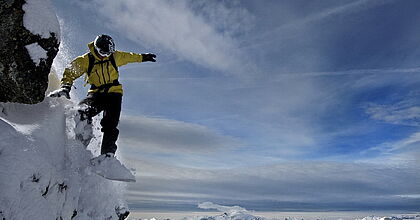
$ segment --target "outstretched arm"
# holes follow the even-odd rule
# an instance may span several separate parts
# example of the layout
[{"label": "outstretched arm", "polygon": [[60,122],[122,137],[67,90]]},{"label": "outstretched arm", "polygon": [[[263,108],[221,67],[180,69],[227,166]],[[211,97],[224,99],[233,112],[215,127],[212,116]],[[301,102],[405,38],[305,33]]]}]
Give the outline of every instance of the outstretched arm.
[{"label": "outstretched arm", "polygon": [[156,55],[147,53],[145,54],[140,54],[129,52],[117,51],[114,53],[114,57],[117,66],[121,66],[129,63],[138,62],[148,62],[146,61],[156,62],[155,57],[156,59]]}]

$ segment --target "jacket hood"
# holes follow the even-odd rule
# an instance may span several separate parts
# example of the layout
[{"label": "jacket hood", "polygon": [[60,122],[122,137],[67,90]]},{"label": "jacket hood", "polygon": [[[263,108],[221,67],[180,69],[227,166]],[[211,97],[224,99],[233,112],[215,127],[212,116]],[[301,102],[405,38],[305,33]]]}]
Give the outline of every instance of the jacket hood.
[{"label": "jacket hood", "polygon": [[97,55],[94,48],[94,43],[93,41],[89,43],[88,42],[87,46],[92,55],[96,58],[95,59],[101,60],[100,59]]}]

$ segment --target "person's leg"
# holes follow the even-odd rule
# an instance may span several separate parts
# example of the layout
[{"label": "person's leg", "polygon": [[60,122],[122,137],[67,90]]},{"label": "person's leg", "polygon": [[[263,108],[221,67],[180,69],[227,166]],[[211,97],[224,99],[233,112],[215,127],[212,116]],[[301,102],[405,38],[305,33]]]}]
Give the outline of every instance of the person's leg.
[{"label": "person's leg", "polygon": [[102,108],[98,99],[97,95],[93,94],[88,94],[88,96],[79,103],[78,108],[78,115],[75,116],[75,120],[76,124],[75,131],[76,139],[80,141],[83,145],[87,147],[93,137],[92,120],[93,117],[100,113]]},{"label": "person's leg", "polygon": [[117,93],[110,93],[106,95],[106,99],[104,105],[103,119],[101,121],[102,128],[101,130],[103,133],[103,138],[101,148],[101,154],[111,153],[115,153],[117,149],[116,141],[117,141],[119,133],[118,126],[120,116],[122,100],[122,95]]},{"label": "person's leg", "polygon": [[89,124],[90,123],[92,122],[92,118],[101,112],[103,107],[101,104],[100,99],[100,94],[97,94],[91,93],[81,101],[78,105],[79,106],[78,111],[80,116],[80,120],[82,121],[87,120]]}]

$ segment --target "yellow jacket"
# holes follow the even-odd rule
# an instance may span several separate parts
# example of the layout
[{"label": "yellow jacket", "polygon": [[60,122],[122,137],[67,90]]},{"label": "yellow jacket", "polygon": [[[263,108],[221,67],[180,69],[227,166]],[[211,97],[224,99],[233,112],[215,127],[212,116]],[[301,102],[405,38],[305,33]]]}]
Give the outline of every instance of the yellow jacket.
[{"label": "yellow jacket", "polygon": [[[87,83],[93,85],[89,91],[89,93],[100,92],[106,92],[103,90],[93,89],[105,84],[110,84],[119,79],[119,75],[117,71],[113,66],[107,57],[103,59],[99,58],[94,51],[94,46],[92,41],[87,46],[95,59],[95,63],[102,62],[94,65],[90,74],[87,74],[89,63],[89,58],[88,53],[85,54],[76,58],[65,68],[61,82],[62,85],[67,84],[72,85],[74,80],[85,74],[85,79]],[[113,54],[115,60],[115,64],[119,67],[129,63],[136,62],[142,62],[142,56],[143,55],[129,52],[115,51]],[[123,93],[123,92],[121,83],[120,85],[112,85],[107,92],[112,93]],[[103,62],[108,60],[109,62]]]}]

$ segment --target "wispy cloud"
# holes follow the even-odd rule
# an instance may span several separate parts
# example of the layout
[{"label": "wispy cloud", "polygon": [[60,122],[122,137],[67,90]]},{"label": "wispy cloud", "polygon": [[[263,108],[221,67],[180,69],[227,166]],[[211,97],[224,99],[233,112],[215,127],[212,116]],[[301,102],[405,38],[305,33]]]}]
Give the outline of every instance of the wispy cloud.
[{"label": "wispy cloud", "polygon": [[370,0],[360,0],[356,1],[353,1],[350,3],[333,8],[328,9],[315,14],[309,15],[308,16],[293,22],[290,24],[285,25],[288,26],[292,26],[305,24],[310,22],[314,22],[320,20],[333,16],[341,14],[348,13],[347,14],[369,9],[376,6],[382,5],[389,2],[393,1],[395,0],[384,0],[380,1]]},{"label": "wispy cloud", "polygon": [[[92,6],[96,8],[98,13],[104,24],[115,30],[135,42],[147,48],[158,48],[175,56],[209,68],[224,71],[233,74],[238,73],[243,70],[243,66],[249,64],[249,58],[238,49],[236,40],[233,36],[241,31],[243,26],[247,28],[250,20],[246,17],[252,17],[247,10],[237,5],[230,6],[222,2],[212,3],[189,1],[165,1],[161,0],[151,1],[125,0],[121,1],[107,0],[103,1],[96,0],[83,5],[87,8]],[[235,24],[228,22],[220,23],[220,21],[235,21]],[[191,7],[192,4],[195,8]]]},{"label": "wispy cloud", "polygon": [[369,103],[365,108],[368,115],[373,119],[378,120],[397,125],[420,126],[420,104],[418,100],[418,92],[410,94],[401,101],[395,103],[389,104],[382,104]]},{"label": "wispy cloud", "polygon": [[203,126],[174,120],[158,118],[150,118],[142,116],[123,116],[120,125],[121,135],[120,142],[127,149],[137,149],[149,152],[174,153],[208,153],[230,149],[239,145],[239,142],[233,138],[222,135],[217,132]]},{"label": "wispy cloud", "polygon": [[417,174],[418,168],[397,167],[386,165],[379,165],[364,163],[340,163],[326,162],[286,163],[257,167],[217,170],[185,168],[141,161],[135,165],[138,170],[138,178],[143,180],[138,184],[130,186],[131,200],[143,200],[138,203],[151,202],[157,206],[173,202],[181,202],[193,204],[203,201],[212,201],[224,204],[234,200],[239,205],[253,209],[267,204],[267,209],[284,210],[293,207],[298,203],[309,209],[315,208],[322,209],[334,209],[347,208],[362,209],[366,205],[373,205],[377,208],[394,207],[402,207],[406,209],[413,209],[418,199],[397,197],[397,195],[417,195],[420,189],[418,184],[420,180]]},{"label": "wispy cloud", "polygon": [[420,152],[420,133],[417,128],[420,126],[420,107],[418,97],[419,91],[414,90],[407,95],[402,97],[401,97],[399,101],[388,102],[385,104],[370,103],[366,104],[364,108],[367,115],[372,119],[396,126],[412,127],[415,130],[410,132],[406,136],[398,140],[388,141],[379,145],[369,148],[363,152],[365,154],[376,153],[378,160],[397,162],[400,163],[418,163]]},{"label": "wispy cloud", "polygon": [[291,73],[283,73],[278,77],[291,76],[330,76],[351,75],[365,75],[382,74],[380,75],[387,74],[420,74],[420,68],[401,68],[397,69],[384,68],[380,69],[357,69],[349,70],[333,71],[317,72],[313,72]]},{"label": "wispy cloud", "polygon": [[419,157],[420,153],[420,132],[415,132],[404,138],[403,139],[391,142],[387,142],[377,146],[368,149],[363,152],[364,153],[378,152],[378,160],[382,160],[382,163],[390,162],[403,164],[406,163],[418,163],[420,159]]}]

